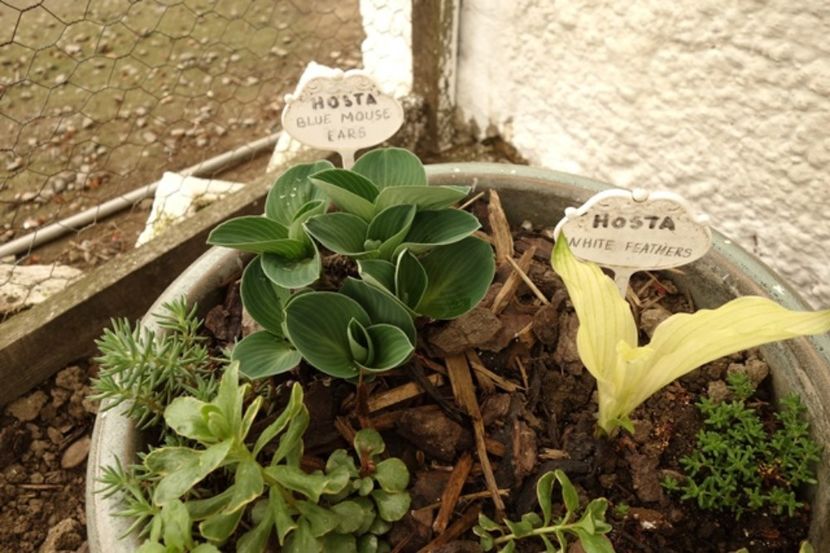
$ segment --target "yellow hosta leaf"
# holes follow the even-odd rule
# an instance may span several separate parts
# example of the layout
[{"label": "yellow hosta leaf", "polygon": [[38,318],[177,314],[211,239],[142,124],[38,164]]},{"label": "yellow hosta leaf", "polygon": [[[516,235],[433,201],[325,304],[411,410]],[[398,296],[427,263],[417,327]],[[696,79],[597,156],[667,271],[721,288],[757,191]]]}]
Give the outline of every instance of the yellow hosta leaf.
[{"label": "yellow hosta leaf", "polygon": [[593,263],[581,262],[573,256],[562,234],[553,249],[552,264],[565,283],[580,322],[577,338],[579,355],[588,370],[597,378],[599,399],[599,426],[607,432],[613,431],[639,405],[667,384],[704,364],[729,354],[778,340],[830,331],[830,311],[802,312],[788,310],[765,298],[747,297],[735,299],[714,310],[702,309],[693,314],[674,314],[658,326],[648,347],[638,347],[636,327],[628,305],[618,292],[613,282]]},{"label": "yellow hosta leaf", "polygon": [[601,269],[595,264],[581,262],[573,256],[563,234],[556,242],[551,260],[554,269],[564,281],[575,309],[580,325],[577,335],[577,344],[580,357],[588,370],[598,380],[613,378],[613,373],[617,360],[617,344],[621,341],[631,347],[637,347],[637,329],[628,304],[620,295],[612,280],[602,273]]}]

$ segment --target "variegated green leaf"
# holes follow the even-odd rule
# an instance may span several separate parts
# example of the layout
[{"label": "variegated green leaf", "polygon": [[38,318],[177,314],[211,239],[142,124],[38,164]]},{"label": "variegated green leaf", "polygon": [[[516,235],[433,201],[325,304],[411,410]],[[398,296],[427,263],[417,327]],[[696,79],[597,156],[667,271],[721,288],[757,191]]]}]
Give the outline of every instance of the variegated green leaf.
[{"label": "variegated green leaf", "polygon": [[359,158],[352,168],[353,171],[364,176],[375,185],[379,190],[391,186],[426,186],[428,183],[425,170],[420,160],[412,153],[407,150],[399,148],[384,148],[370,151]]},{"label": "variegated green leaf", "polygon": [[217,439],[208,427],[206,419],[202,415],[202,408],[208,404],[193,397],[187,396],[175,398],[165,409],[164,414],[165,423],[179,435],[204,443],[215,443]]},{"label": "variegated green leaf", "polygon": [[395,252],[407,249],[416,254],[422,253],[437,246],[455,243],[469,236],[481,227],[477,218],[470,213],[456,209],[445,209],[441,210],[433,210],[419,211],[415,216],[408,234]]},{"label": "variegated green leaf", "polygon": [[415,308],[415,312],[437,319],[451,319],[466,313],[479,303],[489,288],[495,272],[495,265],[493,253],[489,244],[475,237],[468,237],[458,242],[445,246],[441,246],[432,250],[419,259],[427,276],[428,285],[424,294]]},{"label": "variegated green leaf", "polygon": [[[178,467],[176,471],[169,473],[158,482],[153,494],[153,502],[157,505],[163,505],[170,501],[180,498],[196,484],[205,478],[225,460],[232,444],[231,440],[226,440],[188,457],[185,463]],[[156,458],[164,454],[164,450],[169,448],[161,448],[151,452],[145,459],[147,466],[152,468],[156,466]]]},{"label": "variegated green leaf", "polygon": [[330,162],[324,160],[312,163],[300,164],[292,167],[283,173],[276,181],[269,192],[266,201],[265,212],[267,217],[276,221],[287,227],[294,221],[296,216],[307,203],[316,200],[326,200],[326,195],[312,184],[308,177],[318,172],[334,168]]},{"label": "variegated green leaf", "polygon": [[264,274],[275,284],[284,288],[293,289],[302,288],[315,282],[319,277],[321,266],[320,256],[316,246],[312,243],[310,256],[295,260],[289,260],[278,255],[266,253],[261,256],[261,263]]},{"label": "variegated green leaf", "polygon": [[393,186],[382,189],[374,201],[375,213],[379,212],[391,206],[398,205],[414,205],[423,210],[434,210],[446,208],[466,197],[469,192],[469,187],[441,186]]},{"label": "variegated green leaf", "polygon": [[301,241],[289,239],[287,227],[277,222],[262,216],[243,216],[226,221],[212,230],[207,241],[211,245],[228,247],[247,252],[258,254],[268,252],[290,259],[297,259],[303,257],[307,250],[307,245]]},{"label": "variegated green leaf", "polygon": [[411,252],[402,251],[397,260],[395,274],[395,295],[404,305],[417,312],[416,307],[424,296],[429,286],[429,282],[427,274],[422,264]]},{"label": "variegated green leaf", "polygon": [[202,536],[211,541],[221,543],[228,539],[235,531],[244,513],[244,509],[240,509],[232,513],[221,513],[212,515],[204,520],[199,524],[199,530]]},{"label": "variegated green leaf", "polygon": [[338,208],[361,217],[367,222],[371,220],[375,213],[374,202],[378,194],[378,190],[372,182],[360,175],[344,169],[332,169],[316,173],[312,179],[313,184],[325,193]]},{"label": "variegated green leaf", "polygon": [[302,358],[299,352],[288,342],[280,336],[276,336],[267,331],[260,331],[249,335],[235,345],[231,354],[231,360],[240,362],[240,371],[251,379],[265,378],[289,371],[296,367]]},{"label": "variegated green leaf", "polygon": [[254,320],[267,330],[273,334],[281,336],[282,332],[281,326],[284,318],[283,307],[289,295],[289,291],[285,288],[276,285],[264,273],[261,263],[261,257],[257,256],[250,262],[243,273],[240,286],[240,292],[243,305]]}]

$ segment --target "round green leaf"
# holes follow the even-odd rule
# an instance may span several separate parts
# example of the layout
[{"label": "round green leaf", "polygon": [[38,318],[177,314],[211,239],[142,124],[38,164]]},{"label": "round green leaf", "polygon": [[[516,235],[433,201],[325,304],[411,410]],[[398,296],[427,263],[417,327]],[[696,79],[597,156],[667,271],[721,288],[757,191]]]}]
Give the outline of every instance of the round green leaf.
[{"label": "round green leaf", "polygon": [[307,246],[300,241],[288,239],[288,228],[277,222],[262,216],[242,216],[224,222],[212,230],[207,240],[208,244],[233,248],[242,251],[257,253],[271,252],[290,258],[298,258],[303,256]]},{"label": "round green leaf", "polygon": [[426,186],[428,183],[425,170],[420,160],[410,151],[400,148],[384,148],[370,151],[359,158],[352,168],[352,171],[363,175],[380,189],[390,186]]},{"label": "round green leaf", "polygon": [[264,378],[289,371],[296,367],[301,359],[300,353],[281,337],[266,331],[259,331],[248,336],[236,344],[232,350],[231,359],[240,362],[240,371],[251,379]]},{"label": "round green leaf", "polygon": [[332,510],[326,508],[309,501],[300,500],[295,502],[295,506],[300,513],[310,524],[311,533],[315,537],[320,537],[330,532],[336,528],[340,522],[340,518],[338,514]]},{"label": "round green leaf", "polygon": [[376,213],[391,206],[404,204],[417,206],[418,209],[431,210],[446,208],[461,200],[468,194],[469,187],[431,186],[391,186],[383,189],[374,201]]},{"label": "round green leaf", "polygon": [[459,242],[436,248],[419,259],[427,276],[429,285],[415,308],[415,312],[437,319],[452,319],[464,314],[480,302],[489,288],[495,272],[495,264],[492,250],[489,244],[475,237],[469,237]]},{"label": "round green leaf", "polygon": [[331,169],[317,173],[311,178],[312,183],[320,189],[342,210],[359,216],[367,221],[371,220],[375,212],[373,203],[378,194],[378,190],[372,182],[360,175],[344,169]]},{"label": "round green leaf", "polygon": [[333,505],[331,509],[338,515],[339,519],[338,525],[334,530],[339,533],[346,534],[355,532],[360,526],[364,518],[364,510],[356,501],[346,500]]},{"label": "round green leaf", "polygon": [[308,220],[305,224],[306,231],[325,247],[334,252],[346,255],[354,256],[364,252],[364,243],[366,239],[368,225],[363,219],[353,214],[342,212],[336,212],[315,216]]},{"label": "round green leaf", "polygon": [[312,256],[296,260],[289,260],[281,256],[269,253],[263,254],[260,262],[264,273],[273,283],[284,288],[293,289],[305,287],[315,282],[319,277],[321,266],[320,256],[316,246],[312,245],[313,249]]},{"label": "round green leaf", "polygon": [[417,312],[416,308],[427,290],[429,282],[427,274],[421,263],[411,252],[403,251],[399,256],[396,264],[395,279],[395,295],[399,299],[407,306]]},{"label": "round green leaf", "polygon": [[379,455],[385,451],[385,444],[380,434],[374,429],[369,428],[360,430],[356,433],[353,442],[353,446],[361,459],[369,460],[374,456]]},{"label": "round green leaf", "polygon": [[295,219],[297,215],[307,203],[316,200],[325,200],[326,196],[321,190],[311,184],[309,176],[334,167],[330,162],[323,160],[312,163],[300,164],[292,167],[283,173],[276,181],[269,192],[266,200],[265,211],[266,216],[288,227]]},{"label": "round green leaf", "polygon": [[479,229],[481,225],[476,217],[467,212],[455,209],[421,211],[416,214],[409,231],[397,251],[407,248],[417,255],[440,245],[447,245],[462,240]]},{"label": "round green leaf", "polygon": [[367,231],[367,240],[375,241],[380,244],[380,257],[384,259],[390,259],[409,231],[416,214],[416,207],[411,205],[391,206],[380,212],[371,222]]},{"label": "round green leaf", "polygon": [[407,335],[398,327],[387,324],[376,324],[365,329],[370,343],[370,355],[365,363],[355,360],[366,370],[374,372],[381,372],[389,370],[400,365],[406,361],[414,350],[414,346]]},{"label": "round green leaf", "polygon": [[389,458],[377,464],[374,475],[375,480],[378,482],[383,490],[389,492],[401,492],[405,490],[409,482],[410,474],[404,462],[397,458]]},{"label": "round green leaf", "polygon": [[354,536],[349,533],[332,533],[327,535],[323,539],[323,550],[327,553],[357,553],[357,544],[355,536]]},{"label": "round green leaf", "polygon": [[399,520],[405,515],[409,508],[411,500],[410,496],[407,492],[395,493],[390,493],[382,490],[374,490],[371,495],[374,500],[377,507],[379,516],[384,520],[391,522]]},{"label": "round green leaf", "polygon": [[370,324],[369,316],[363,308],[354,300],[344,295],[332,292],[310,292],[301,295],[292,300],[286,309],[286,327],[292,342],[307,362],[324,373],[343,378],[350,378],[358,375],[358,370],[353,361],[348,333],[348,326],[353,318],[366,327]]},{"label": "round green leaf", "polygon": [[358,537],[357,553],[378,553],[379,545],[379,541],[376,535],[368,534]]},{"label": "round green leaf", "polygon": [[416,330],[413,320],[406,308],[389,293],[383,291],[363,281],[348,277],[339,292],[358,302],[368,314],[372,323],[377,324],[385,323],[400,328],[414,346],[416,338]]},{"label": "round green leaf", "polygon": [[261,263],[261,257],[256,257],[248,265],[243,273],[240,286],[240,292],[243,305],[254,320],[267,330],[276,335],[282,335],[281,325],[284,318],[283,308],[285,302],[290,294],[288,290],[273,283],[264,273]]}]

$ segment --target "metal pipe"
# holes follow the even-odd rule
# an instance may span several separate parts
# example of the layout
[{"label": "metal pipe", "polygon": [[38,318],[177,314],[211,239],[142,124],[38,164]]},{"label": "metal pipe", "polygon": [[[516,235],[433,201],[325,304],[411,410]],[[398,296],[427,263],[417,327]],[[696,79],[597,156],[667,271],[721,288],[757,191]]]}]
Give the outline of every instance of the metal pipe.
[{"label": "metal pipe", "polygon": [[[132,206],[139,201],[155,193],[158,182],[142,187],[54,223],[48,225],[0,246],[0,259],[10,255],[15,255],[51,241],[71,231],[77,231],[89,224]],[[196,164],[178,172],[186,176],[200,176],[231,168],[238,165],[247,158],[273,148],[282,133],[278,132],[268,136],[248,143],[242,146]]]}]

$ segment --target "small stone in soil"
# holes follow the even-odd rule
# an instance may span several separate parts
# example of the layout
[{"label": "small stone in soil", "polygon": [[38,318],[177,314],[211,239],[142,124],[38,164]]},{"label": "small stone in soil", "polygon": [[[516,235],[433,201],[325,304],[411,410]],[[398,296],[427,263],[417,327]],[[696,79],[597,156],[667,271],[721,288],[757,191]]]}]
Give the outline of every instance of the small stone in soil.
[{"label": "small stone in soil", "polygon": [[397,424],[397,430],[399,434],[429,455],[441,461],[449,463],[453,462],[457,452],[469,449],[472,445],[472,437],[466,429],[446,416],[440,408],[431,405],[425,407],[409,409],[401,417]]},{"label": "small stone in soil", "polygon": [[671,312],[659,305],[655,305],[642,311],[640,318],[640,327],[646,332],[649,337],[652,337],[657,326],[666,319],[671,316]]},{"label": "small stone in soil", "polygon": [[83,541],[81,536],[83,531],[81,524],[73,518],[67,518],[62,520],[50,529],[45,540],[40,549],[40,553],[55,553],[69,551],[73,551],[80,547]]},{"label": "small stone in soil", "polygon": [[498,317],[492,313],[489,309],[479,306],[466,314],[451,321],[445,326],[434,331],[428,341],[448,355],[460,354],[469,349],[474,348],[492,339],[501,329],[501,323]]},{"label": "small stone in soil", "polygon": [[61,460],[61,466],[65,469],[72,469],[82,464],[88,455],[91,441],[89,436],[84,436],[69,446],[64,453]]},{"label": "small stone in soil", "polygon": [[7,413],[14,417],[21,422],[27,422],[35,420],[43,407],[49,399],[43,391],[38,391],[18,399],[11,403],[6,409]]}]

